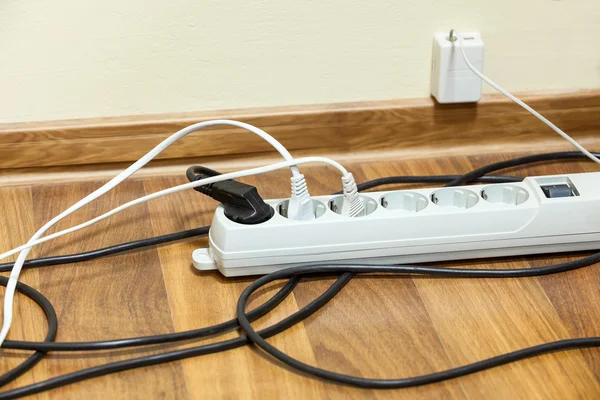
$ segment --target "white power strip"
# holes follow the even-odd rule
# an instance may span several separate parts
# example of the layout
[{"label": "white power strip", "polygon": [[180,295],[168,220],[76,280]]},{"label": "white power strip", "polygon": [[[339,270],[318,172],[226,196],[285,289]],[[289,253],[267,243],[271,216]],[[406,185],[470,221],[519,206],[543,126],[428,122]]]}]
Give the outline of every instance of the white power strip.
[{"label": "white power strip", "polygon": [[362,263],[411,263],[596,249],[600,248],[600,172],[550,176],[530,177],[519,183],[478,185],[449,188],[436,188],[366,193],[361,194],[368,214],[362,217],[344,217],[335,212],[341,203],[341,195],[314,197],[317,219],[310,221],[293,221],[285,218],[287,199],[266,200],[277,211],[269,221],[256,225],[244,225],[233,222],[226,217],[221,206],[216,209],[209,236],[209,248],[196,249],[192,255],[194,266],[201,270],[217,269],[225,276],[264,274],[288,267],[305,264]]}]

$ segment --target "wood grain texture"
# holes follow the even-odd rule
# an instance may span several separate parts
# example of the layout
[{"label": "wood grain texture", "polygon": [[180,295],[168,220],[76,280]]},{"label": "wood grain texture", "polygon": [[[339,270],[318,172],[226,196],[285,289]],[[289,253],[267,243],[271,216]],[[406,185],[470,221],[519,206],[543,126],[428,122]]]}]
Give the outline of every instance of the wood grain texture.
[{"label": "wood grain texture", "polygon": [[[597,266],[553,276],[518,279],[455,279],[418,277],[366,276],[355,278],[322,310],[287,332],[270,339],[274,345],[306,362],[345,373],[378,378],[395,378],[437,371],[546,341],[589,335],[600,336],[600,285]],[[364,390],[337,385],[293,373],[249,346],[231,351],[97,378],[36,396],[40,399],[110,398],[115,399],[293,398],[464,399],[555,399],[600,397],[600,353],[597,349],[577,350],[546,355],[445,382],[403,390]],[[59,340],[90,340],[186,330],[220,322],[233,317],[237,297],[252,278],[227,279],[214,272],[200,273],[191,268],[190,251],[207,243],[205,237],[161,246],[85,263],[24,271],[23,280],[41,290],[54,303],[60,318]],[[89,229],[41,246],[34,251],[37,256],[75,252],[209,224],[216,203],[191,190],[129,210]],[[37,226],[102,183],[98,180],[78,183],[0,188],[0,204],[6,218],[0,219],[0,245],[5,249],[25,241]],[[346,164],[358,181],[397,174],[441,174],[465,172],[487,163],[508,157],[504,154],[397,160],[380,159]],[[10,387],[19,386],[87,366],[177,347],[167,346],[154,349],[66,355],[53,354]],[[132,198],[186,181],[183,174],[133,179],[61,223],[58,228],[78,223]],[[257,322],[256,326],[266,326],[302,307],[325,290],[332,278],[303,281],[280,307]],[[16,324],[10,337],[40,339],[45,332],[43,317],[30,301],[19,299]],[[555,257],[534,257],[446,263],[473,267],[516,268],[542,265],[575,257],[562,255]],[[303,169],[314,195],[338,191],[339,177],[332,169],[310,166]],[[591,162],[572,161],[508,170],[507,174],[524,175],[597,170]],[[288,172],[281,171],[264,176],[245,178],[247,182],[257,185],[264,197],[286,197]],[[0,368],[5,370],[25,356],[23,352],[0,351]],[[269,286],[251,301],[254,306],[281,286],[281,282]]]},{"label": "wood grain texture", "polygon": [[[44,122],[0,125],[0,169],[26,168],[94,164],[134,161],[172,133],[192,123],[212,119],[235,119],[250,123],[266,130],[292,151],[307,151],[319,149],[320,154],[382,151],[392,154],[447,152],[468,155],[475,146],[478,152],[496,153],[500,151],[532,151],[543,142],[547,148],[561,146],[563,141],[527,112],[501,96],[488,94],[479,104],[439,105],[428,99],[370,102],[256,109],[195,113]],[[559,126],[587,145],[597,144],[596,134],[600,128],[600,91],[582,91],[572,93],[525,94],[521,97]],[[212,128],[189,136],[173,145],[157,157],[163,160],[175,160],[183,158],[246,155],[271,151],[269,144],[242,130],[225,126]]]}]

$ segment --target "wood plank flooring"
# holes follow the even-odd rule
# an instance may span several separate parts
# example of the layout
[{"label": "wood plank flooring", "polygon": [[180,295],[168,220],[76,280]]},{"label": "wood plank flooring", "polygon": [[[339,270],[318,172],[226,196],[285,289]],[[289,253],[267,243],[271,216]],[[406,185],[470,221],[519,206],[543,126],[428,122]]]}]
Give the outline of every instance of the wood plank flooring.
[{"label": "wood plank flooring", "polygon": [[[352,280],[335,299],[313,316],[270,341],[284,351],[308,363],[345,373],[378,378],[395,378],[429,373],[551,340],[600,334],[600,279],[597,266],[546,277],[498,280],[389,277],[358,277]],[[576,350],[546,355],[449,381],[412,389],[377,391],[346,387],[298,375],[249,346],[235,350],[96,378],[38,395],[38,399],[131,399],[284,398],[479,399],[600,398],[600,350]],[[58,341],[85,341],[173,332],[210,325],[232,318],[237,298],[252,278],[227,279],[216,273],[200,273],[191,268],[191,250],[206,245],[206,239],[198,238],[87,262],[23,271],[22,280],[43,292],[55,306],[59,319]],[[32,251],[32,257],[74,253],[210,224],[215,202],[191,190],[135,207],[90,228],[39,246]],[[103,183],[99,180],[74,183],[0,188],[0,249],[9,249],[26,241],[36,228]],[[381,176],[462,173],[507,156],[481,156],[410,160],[383,160],[346,164],[359,182]],[[168,349],[184,348],[196,343],[96,353],[51,354],[31,371],[2,390],[37,382],[75,370]],[[134,178],[60,223],[57,230],[82,222],[136,197],[185,182],[184,170],[177,176]],[[288,299],[255,325],[266,327],[298,309],[323,292],[334,279],[328,278],[302,282]],[[42,340],[46,330],[44,317],[32,302],[18,295],[12,339]],[[576,257],[563,255],[448,263],[476,267],[515,268],[539,266]],[[325,194],[339,190],[339,176],[331,168],[303,167],[312,195]],[[263,198],[285,197],[289,186],[287,170],[244,180],[258,186]],[[518,176],[597,170],[591,162],[543,163],[530,168],[505,171]],[[0,373],[25,358],[27,352],[1,350]],[[278,282],[251,301],[255,306],[282,285]]]}]

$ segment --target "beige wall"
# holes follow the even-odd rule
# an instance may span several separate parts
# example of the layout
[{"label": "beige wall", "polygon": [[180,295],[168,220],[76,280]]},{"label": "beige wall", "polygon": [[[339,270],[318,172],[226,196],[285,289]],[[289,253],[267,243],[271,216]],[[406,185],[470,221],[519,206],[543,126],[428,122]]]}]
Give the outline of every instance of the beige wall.
[{"label": "beige wall", "polygon": [[432,33],[451,28],[481,31],[486,45],[485,72],[509,89],[518,91],[568,90],[600,87],[600,0],[382,0],[364,1],[336,0],[254,0],[218,1],[196,0],[163,1],[153,0],[57,0],[51,1],[1,0],[0,8],[0,122],[8,122],[252,107],[421,97],[428,96]]}]

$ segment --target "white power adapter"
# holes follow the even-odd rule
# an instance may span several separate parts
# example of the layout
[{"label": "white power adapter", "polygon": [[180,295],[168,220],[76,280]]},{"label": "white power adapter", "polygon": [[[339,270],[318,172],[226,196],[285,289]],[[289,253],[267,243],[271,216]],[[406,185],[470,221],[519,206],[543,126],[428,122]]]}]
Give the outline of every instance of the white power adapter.
[{"label": "white power adapter", "polygon": [[[480,100],[482,89],[482,81],[468,67],[464,61],[456,37],[451,33],[438,33],[434,35],[431,81],[431,93],[440,104],[453,103],[476,102]],[[476,69],[483,71],[484,44],[479,33],[469,32],[471,33],[462,33],[463,41],[463,47],[467,57]]]}]

